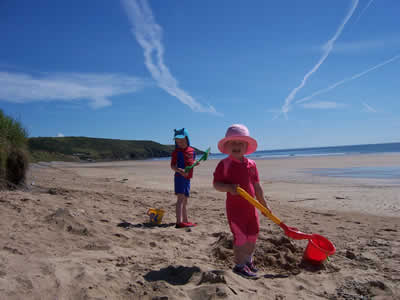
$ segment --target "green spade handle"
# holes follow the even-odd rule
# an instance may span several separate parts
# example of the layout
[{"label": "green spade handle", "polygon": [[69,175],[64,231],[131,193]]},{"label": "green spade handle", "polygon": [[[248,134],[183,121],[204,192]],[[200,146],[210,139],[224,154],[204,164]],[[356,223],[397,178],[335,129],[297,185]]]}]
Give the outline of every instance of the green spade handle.
[{"label": "green spade handle", "polygon": [[188,172],[197,165],[198,165],[200,161],[205,160],[203,161],[207,160],[209,152],[210,152],[211,149],[210,146],[202,156],[201,158],[196,161],[195,162],[195,163],[190,166],[186,166],[184,170],[186,172]]}]

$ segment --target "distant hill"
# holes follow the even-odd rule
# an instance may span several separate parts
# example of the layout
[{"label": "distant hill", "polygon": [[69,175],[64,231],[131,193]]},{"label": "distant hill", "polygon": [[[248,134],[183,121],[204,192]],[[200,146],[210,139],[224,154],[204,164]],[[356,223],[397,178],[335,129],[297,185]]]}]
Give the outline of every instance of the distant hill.
[{"label": "distant hill", "polygon": [[[29,148],[33,161],[101,161],[124,160],[131,160],[155,158],[161,158],[170,156],[176,145],[163,145],[153,141],[124,140],[96,138],[82,137],[35,137],[28,139]],[[203,152],[195,148],[196,152],[200,154]]]}]

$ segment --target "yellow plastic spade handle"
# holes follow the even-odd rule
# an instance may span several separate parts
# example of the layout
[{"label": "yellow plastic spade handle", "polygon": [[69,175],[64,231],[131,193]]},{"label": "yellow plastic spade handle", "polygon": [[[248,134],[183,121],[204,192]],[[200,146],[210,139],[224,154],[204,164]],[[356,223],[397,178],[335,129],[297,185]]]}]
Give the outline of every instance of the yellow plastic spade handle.
[{"label": "yellow plastic spade handle", "polygon": [[260,210],[263,214],[269,218],[275,223],[278,225],[282,224],[281,223],[281,221],[279,218],[272,214],[272,212],[270,211],[259,202],[251,196],[243,189],[239,187],[237,187],[237,193],[244,198],[251,204]]}]

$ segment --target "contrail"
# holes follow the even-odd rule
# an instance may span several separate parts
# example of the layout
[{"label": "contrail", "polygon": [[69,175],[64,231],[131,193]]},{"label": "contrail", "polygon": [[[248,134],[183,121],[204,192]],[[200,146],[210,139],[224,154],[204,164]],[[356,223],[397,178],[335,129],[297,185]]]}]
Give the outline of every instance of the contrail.
[{"label": "contrail", "polygon": [[311,95],[300,99],[295,102],[296,104],[301,103],[310,99],[316,96],[331,90],[345,83],[353,80],[363,76],[372,71],[392,62],[400,58],[400,54],[399,54],[383,62],[364,71],[354,75],[352,77],[344,79],[340,81],[335,83],[328,87],[317,91],[312,94]]},{"label": "contrail", "polygon": [[365,109],[365,111],[370,112],[376,113],[377,111],[369,105],[367,103],[363,102],[362,103]]},{"label": "contrail", "polygon": [[160,87],[166,91],[169,94],[175,97],[184,104],[190,107],[193,111],[202,112],[208,112],[218,114],[213,106],[205,107],[199,103],[191,96],[179,87],[178,81],[173,76],[166,65],[164,63],[164,48],[161,40],[162,36],[162,29],[156,22],[147,0],[120,0],[123,6],[133,27],[132,32],[143,49],[145,58],[145,64],[147,68]]},{"label": "contrail", "polygon": [[358,24],[357,23],[360,19],[364,13],[372,3],[374,0],[370,0],[364,9],[363,9],[358,17],[354,23],[354,24]]},{"label": "contrail", "polygon": [[344,19],[342,23],[337,30],[333,37],[323,46],[324,52],[322,56],[318,62],[304,77],[300,85],[294,89],[292,91],[285,100],[285,102],[281,109],[282,113],[286,115],[290,108],[290,105],[297,93],[301,89],[305,86],[306,82],[311,75],[316,72],[325,60],[329,55],[333,48],[335,42],[342,32],[346,24],[353,14],[358,4],[359,0],[354,0],[351,8]]}]

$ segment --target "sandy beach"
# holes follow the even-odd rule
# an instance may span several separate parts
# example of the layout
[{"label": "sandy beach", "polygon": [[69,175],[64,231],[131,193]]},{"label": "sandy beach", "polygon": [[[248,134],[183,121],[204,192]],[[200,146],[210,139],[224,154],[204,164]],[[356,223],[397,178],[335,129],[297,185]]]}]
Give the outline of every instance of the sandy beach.
[{"label": "sandy beach", "polygon": [[[287,224],[298,228],[303,232],[319,234],[329,239],[336,247],[336,253],[321,265],[313,265],[302,259],[308,240],[290,240],[279,227],[267,218],[260,216],[260,233],[255,258],[260,273],[257,280],[245,279],[232,272],[232,239],[225,215],[225,195],[212,189],[212,175],[218,160],[208,160],[195,168],[188,210],[190,220],[199,224],[196,228],[175,229],[175,196],[173,190],[173,173],[169,167],[169,161],[125,161],[101,163],[41,163],[32,165],[29,171],[26,187],[19,191],[0,191],[0,299],[277,299],[400,299],[400,180],[384,179],[332,177],[313,175],[309,170],[316,168],[383,167],[400,167],[400,154],[379,154],[256,160],[265,195],[275,215]],[[146,212],[151,207],[164,209],[166,213],[160,226],[150,226]]]}]

